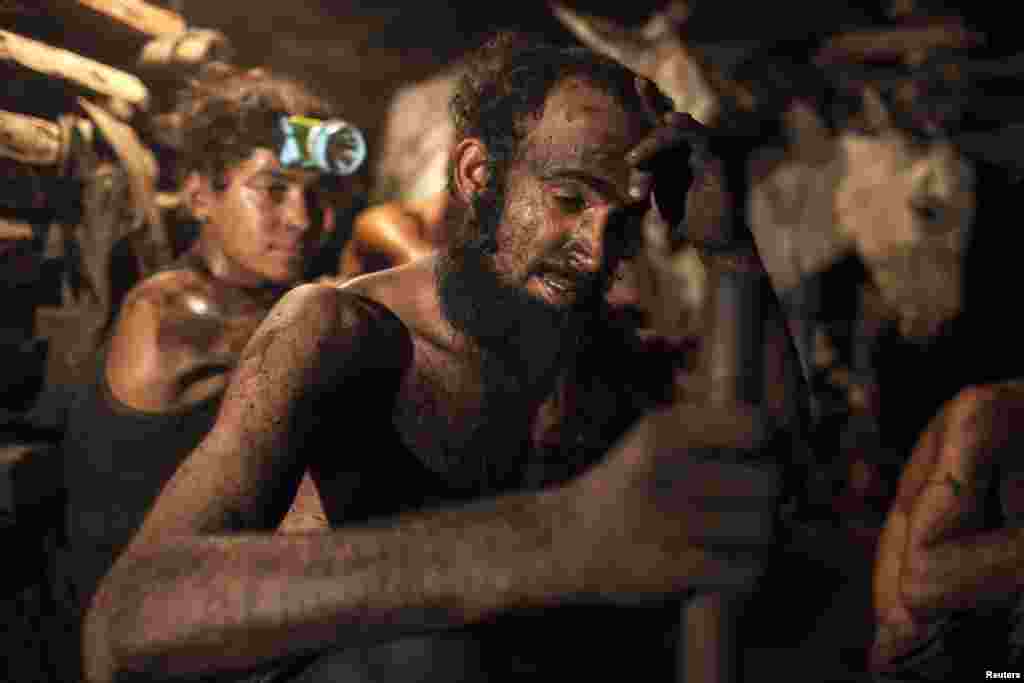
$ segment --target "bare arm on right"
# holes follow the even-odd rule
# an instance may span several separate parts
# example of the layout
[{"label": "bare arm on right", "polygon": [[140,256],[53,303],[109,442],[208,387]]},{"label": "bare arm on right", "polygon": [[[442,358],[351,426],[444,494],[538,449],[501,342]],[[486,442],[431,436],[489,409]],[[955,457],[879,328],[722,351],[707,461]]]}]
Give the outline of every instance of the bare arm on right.
[{"label": "bare arm on right", "polygon": [[985,500],[994,485],[1004,490],[1003,503],[1007,504],[1006,488],[1020,485],[1021,477],[1019,424],[1024,418],[1024,388],[1018,381],[967,388],[950,400],[928,425],[902,475],[899,488],[881,536],[875,565],[874,596],[877,627],[871,664],[880,671],[915,648],[928,633],[928,625],[957,610],[1004,601],[1024,587],[1024,534],[1016,527],[992,528],[993,521],[985,518]]}]

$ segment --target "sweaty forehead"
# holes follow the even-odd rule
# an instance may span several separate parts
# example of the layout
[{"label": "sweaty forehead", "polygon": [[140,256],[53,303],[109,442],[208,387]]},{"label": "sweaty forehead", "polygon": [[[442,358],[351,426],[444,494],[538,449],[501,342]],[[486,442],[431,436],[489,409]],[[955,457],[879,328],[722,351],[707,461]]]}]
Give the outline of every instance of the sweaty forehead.
[{"label": "sweaty forehead", "polygon": [[227,170],[232,173],[239,176],[248,176],[265,171],[278,169],[281,167],[276,155],[272,150],[265,148],[254,148],[248,156],[237,163]]},{"label": "sweaty forehead", "polygon": [[276,153],[266,148],[255,148],[249,157],[239,163],[232,171],[235,176],[243,180],[258,178],[269,180],[279,180],[306,185],[312,184],[318,180],[319,174],[313,170],[282,167]]},{"label": "sweaty forehead", "polygon": [[527,159],[535,163],[576,164],[609,173],[621,170],[618,166],[625,166],[624,155],[641,140],[649,125],[638,112],[627,112],[619,101],[584,80],[570,79],[555,87],[545,102],[540,119],[533,124],[525,139]]}]

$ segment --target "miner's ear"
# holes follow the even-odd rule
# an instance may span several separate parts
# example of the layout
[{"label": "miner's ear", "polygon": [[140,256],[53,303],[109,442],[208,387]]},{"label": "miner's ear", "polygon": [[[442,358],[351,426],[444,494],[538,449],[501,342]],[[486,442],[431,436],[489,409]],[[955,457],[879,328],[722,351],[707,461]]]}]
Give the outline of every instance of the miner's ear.
[{"label": "miner's ear", "polygon": [[467,205],[471,204],[474,197],[484,190],[489,178],[487,149],[483,142],[477,138],[467,138],[458,143],[454,149],[452,159],[454,188],[459,198]]}]

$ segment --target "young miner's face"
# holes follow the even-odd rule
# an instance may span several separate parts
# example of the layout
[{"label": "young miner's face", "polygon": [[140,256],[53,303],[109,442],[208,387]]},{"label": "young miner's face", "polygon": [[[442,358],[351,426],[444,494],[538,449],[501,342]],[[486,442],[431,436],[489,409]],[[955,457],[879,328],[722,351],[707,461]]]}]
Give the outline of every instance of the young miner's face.
[{"label": "young miner's face", "polygon": [[511,164],[506,179],[504,208],[496,232],[497,250],[494,256],[494,270],[505,285],[519,287],[533,299],[562,310],[573,307],[604,287],[612,266],[608,251],[609,228],[619,228],[624,210],[636,201],[628,197],[629,168],[624,155],[639,142],[649,128],[639,114],[628,114],[614,98],[582,80],[570,79],[552,89],[541,116],[521,143],[519,159]]},{"label": "young miner's face", "polygon": [[[306,171],[283,170],[274,153],[268,149],[259,148],[250,157],[228,170],[225,175],[227,187],[220,190],[210,187],[209,201],[205,205],[206,213],[205,236],[216,244],[223,257],[222,275],[242,285],[291,284],[301,280],[307,263],[318,247],[324,226],[324,217],[317,190],[318,175]],[[203,178],[202,183],[211,183],[209,179]]]}]

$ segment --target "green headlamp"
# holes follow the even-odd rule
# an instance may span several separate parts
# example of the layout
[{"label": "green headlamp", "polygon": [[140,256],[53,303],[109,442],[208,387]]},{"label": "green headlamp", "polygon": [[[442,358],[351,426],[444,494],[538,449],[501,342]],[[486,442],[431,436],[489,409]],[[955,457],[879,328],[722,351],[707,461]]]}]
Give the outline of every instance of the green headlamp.
[{"label": "green headlamp", "polygon": [[279,119],[277,155],[283,167],[309,169],[335,175],[348,176],[356,172],[365,161],[367,154],[365,139],[361,131],[353,125],[340,119],[324,120],[300,116],[291,116],[282,114]]}]

